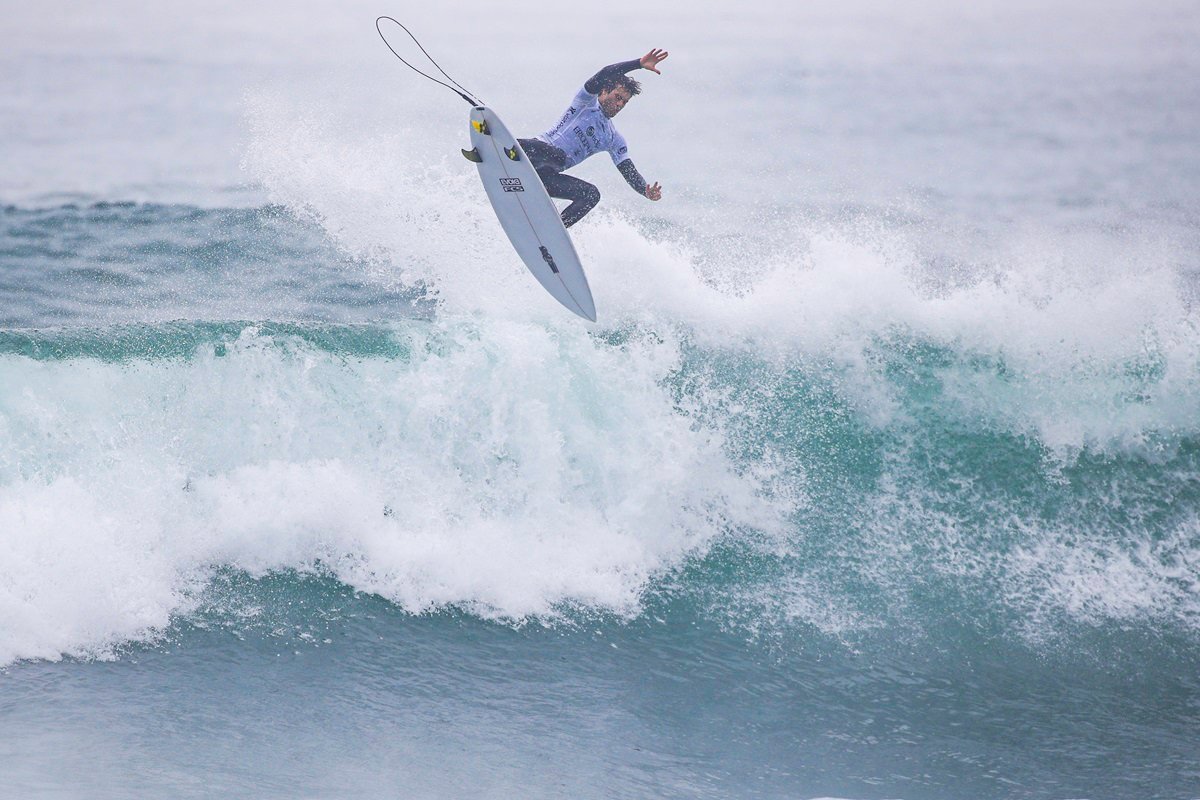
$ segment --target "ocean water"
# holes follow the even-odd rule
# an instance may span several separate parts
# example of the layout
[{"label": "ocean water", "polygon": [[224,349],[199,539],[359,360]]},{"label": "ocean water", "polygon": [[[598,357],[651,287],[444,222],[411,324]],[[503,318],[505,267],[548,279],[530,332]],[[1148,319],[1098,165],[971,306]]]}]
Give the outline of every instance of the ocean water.
[{"label": "ocean water", "polygon": [[[500,9],[481,2],[427,6],[199,2],[183,10],[118,0],[100,7],[9,7],[0,39],[0,483],[0,797],[509,798],[1200,798],[1200,10],[1190,3],[852,3],[818,8],[709,2]],[[599,322],[586,325],[548,298],[511,252],[459,147],[467,142],[463,101],[407,72],[377,39],[372,21],[385,12],[406,21],[444,68],[526,134],[550,127],[581,81],[602,65],[665,46],[672,55],[617,120],[642,173],[665,187],[662,203],[637,198],[602,156],[574,170],[601,188],[602,205],[572,231],[595,294]]]}]

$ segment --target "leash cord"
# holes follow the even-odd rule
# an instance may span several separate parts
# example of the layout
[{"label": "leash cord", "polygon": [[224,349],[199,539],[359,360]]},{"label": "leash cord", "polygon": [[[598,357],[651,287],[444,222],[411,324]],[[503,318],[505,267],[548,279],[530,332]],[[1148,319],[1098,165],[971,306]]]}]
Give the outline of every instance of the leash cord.
[{"label": "leash cord", "polygon": [[[444,87],[457,94],[472,106],[478,106],[483,104],[474,98],[471,93],[446,73],[429,54],[408,28],[397,20],[389,16],[379,16],[375,22],[377,31],[387,47],[401,62],[420,75]],[[424,55],[453,86],[430,75],[415,67],[400,55],[392,46],[384,35],[380,25],[381,20],[387,20],[394,23],[407,33]]]}]

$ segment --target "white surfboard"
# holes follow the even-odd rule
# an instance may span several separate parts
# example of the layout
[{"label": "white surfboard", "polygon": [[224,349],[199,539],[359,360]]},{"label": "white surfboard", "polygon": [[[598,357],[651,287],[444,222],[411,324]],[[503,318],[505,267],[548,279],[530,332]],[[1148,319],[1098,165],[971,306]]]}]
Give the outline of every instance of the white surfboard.
[{"label": "white surfboard", "polygon": [[468,159],[475,161],[486,192],[504,231],[527,267],[543,287],[566,308],[589,321],[596,321],[595,307],[585,273],[558,211],[523,150],[494,111],[484,106],[475,106],[470,115],[472,151],[462,151]]}]

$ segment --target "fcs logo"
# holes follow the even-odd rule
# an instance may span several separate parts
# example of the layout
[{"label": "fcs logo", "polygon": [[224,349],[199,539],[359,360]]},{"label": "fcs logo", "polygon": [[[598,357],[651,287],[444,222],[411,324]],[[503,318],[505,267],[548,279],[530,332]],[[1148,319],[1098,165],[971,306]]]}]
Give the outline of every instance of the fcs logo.
[{"label": "fcs logo", "polygon": [[520,178],[500,178],[499,181],[505,192],[523,192],[524,190]]}]

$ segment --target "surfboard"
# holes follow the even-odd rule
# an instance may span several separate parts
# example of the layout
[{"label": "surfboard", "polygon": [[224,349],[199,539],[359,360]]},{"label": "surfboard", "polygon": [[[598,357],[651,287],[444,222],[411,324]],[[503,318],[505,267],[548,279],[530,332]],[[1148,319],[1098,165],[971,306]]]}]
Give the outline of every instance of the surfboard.
[{"label": "surfboard", "polygon": [[475,163],[486,193],[506,235],[528,269],[549,294],[574,313],[590,321],[596,321],[595,306],[582,265],[557,209],[520,145],[493,110],[485,106],[475,106],[470,113],[471,150],[462,150],[464,156]]}]

